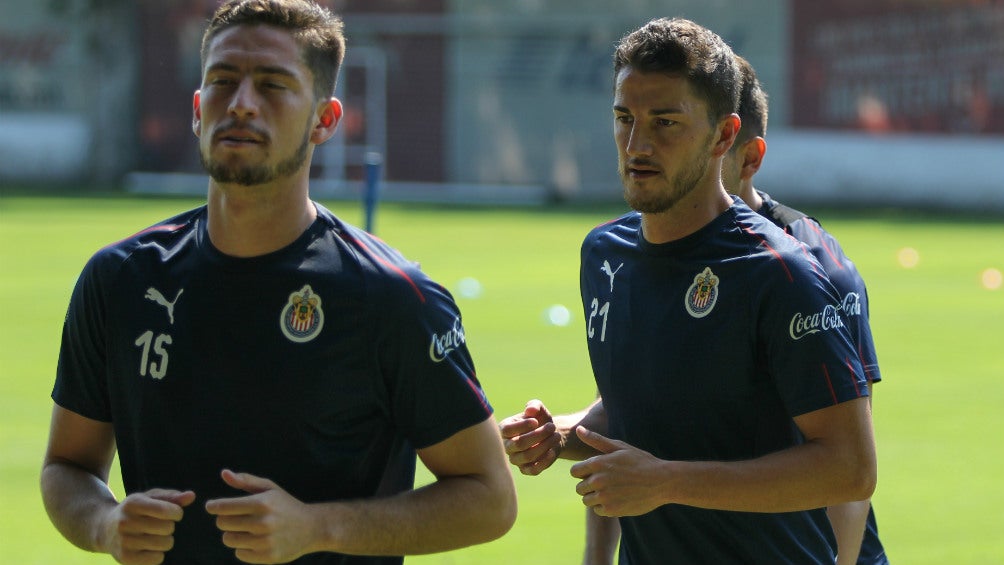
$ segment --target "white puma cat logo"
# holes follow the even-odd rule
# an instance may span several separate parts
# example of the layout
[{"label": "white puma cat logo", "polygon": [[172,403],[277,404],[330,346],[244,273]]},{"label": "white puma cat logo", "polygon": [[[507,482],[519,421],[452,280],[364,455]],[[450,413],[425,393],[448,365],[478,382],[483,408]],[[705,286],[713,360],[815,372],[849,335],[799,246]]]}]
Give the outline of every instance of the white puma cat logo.
[{"label": "white puma cat logo", "polygon": [[145,298],[154,302],[166,308],[169,318],[170,324],[173,325],[174,321],[173,311],[175,304],[184,290],[183,288],[179,290],[173,301],[167,301],[163,294],[154,287],[149,287],[146,292]]},{"label": "white puma cat logo", "polygon": [[623,267],[623,261],[616,269],[612,269],[609,262],[604,259],[603,266],[599,269],[603,272],[607,274],[610,280],[610,291],[612,294],[614,285],[614,280],[615,276],[619,270]]}]

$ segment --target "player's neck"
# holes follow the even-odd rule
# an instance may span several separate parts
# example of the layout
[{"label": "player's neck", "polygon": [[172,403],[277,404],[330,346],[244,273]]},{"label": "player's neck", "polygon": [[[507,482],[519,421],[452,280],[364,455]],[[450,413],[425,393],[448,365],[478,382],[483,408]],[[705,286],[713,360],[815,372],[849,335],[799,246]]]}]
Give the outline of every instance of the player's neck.
[{"label": "player's neck", "polygon": [[712,221],[732,205],[732,199],[719,181],[704,188],[696,189],[665,212],[654,214],[642,213],[642,234],[646,241],[656,244],[665,243],[681,239],[697,231]]},{"label": "player's neck", "polygon": [[740,188],[738,195],[752,210],[757,211],[763,206],[763,200],[754,187],[751,179],[745,179],[741,181]]},{"label": "player's neck", "polygon": [[288,184],[284,187],[266,186],[223,186],[211,181],[207,203],[208,211],[208,232],[211,241],[216,248],[225,254],[237,257],[250,257],[262,255],[281,249],[296,240],[316,219],[317,210],[310,200],[305,186],[301,188]]}]

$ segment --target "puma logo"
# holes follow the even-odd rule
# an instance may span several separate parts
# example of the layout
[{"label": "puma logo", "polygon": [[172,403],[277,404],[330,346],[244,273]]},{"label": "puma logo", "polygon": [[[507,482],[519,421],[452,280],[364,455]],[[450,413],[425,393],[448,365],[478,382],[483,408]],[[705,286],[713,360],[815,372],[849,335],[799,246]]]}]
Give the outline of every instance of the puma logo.
[{"label": "puma logo", "polygon": [[614,284],[614,280],[617,273],[623,266],[623,263],[619,264],[616,269],[612,269],[609,262],[606,260],[604,260],[603,265],[600,270],[609,276],[610,282],[610,292],[613,293]]},{"label": "puma logo", "polygon": [[173,325],[174,321],[173,313],[175,304],[184,290],[183,288],[179,290],[173,301],[168,301],[159,290],[153,287],[149,287],[146,292],[145,298],[154,302],[166,308],[169,318],[170,324]]}]

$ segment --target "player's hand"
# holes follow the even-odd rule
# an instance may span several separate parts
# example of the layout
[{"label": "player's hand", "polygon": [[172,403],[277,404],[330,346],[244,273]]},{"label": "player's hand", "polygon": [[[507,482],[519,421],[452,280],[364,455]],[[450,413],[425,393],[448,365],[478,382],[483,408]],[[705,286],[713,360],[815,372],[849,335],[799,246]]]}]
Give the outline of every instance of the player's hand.
[{"label": "player's hand", "polygon": [[602,453],[578,463],[570,468],[571,476],[582,480],[576,485],[576,491],[582,498],[583,503],[599,516],[633,516],[646,513],[666,503],[660,476],[664,471],[665,462],[644,451],[621,441],[610,439],[581,427],[576,429],[579,440]]},{"label": "player's hand", "polygon": [[195,492],[160,489],[153,489],[148,491],[129,495],[108,514],[104,526],[104,540],[103,545],[116,561],[125,565],[155,565],[163,562],[165,555],[174,545],[175,524],[182,519],[183,509],[195,500]]},{"label": "player's hand", "polygon": [[216,527],[223,532],[223,544],[235,550],[236,557],[243,562],[261,564],[286,563],[310,551],[311,544],[320,538],[320,521],[312,518],[308,505],[298,500],[270,480],[245,473],[236,473],[224,469],[221,474],[224,481],[232,487],[250,493],[249,496],[216,499],[206,502],[206,511],[216,516]]},{"label": "player's hand", "polygon": [[537,475],[552,465],[559,455],[562,445],[562,437],[557,431],[553,418],[541,401],[535,399],[528,402],[523,412],[505,419],[499,425],[504,447],[510,463],[518,467],[524,475]]}]

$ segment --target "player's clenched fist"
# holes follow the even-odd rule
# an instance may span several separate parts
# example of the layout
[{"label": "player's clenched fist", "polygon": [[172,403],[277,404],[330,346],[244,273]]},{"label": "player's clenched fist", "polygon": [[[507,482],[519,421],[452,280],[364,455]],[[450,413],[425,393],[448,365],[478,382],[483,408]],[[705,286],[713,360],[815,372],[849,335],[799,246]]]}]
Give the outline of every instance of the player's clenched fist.
[{"label": "player's clenched fist", "polygon": [[235,550],[236,557],[243,562],[261,564],[286,563],[306,553],[316,551],[312,544],[320,539],[319,528],[322,524],[310,514],[308,506],[292,496],[271,480],[246,473],[237,473],[224,469],[220,475],[229,486],[247,492],[248,496],[215,499],[206,502],[206,511],[216,517],[216,524],[223,534],[223,544]]},{"label": "player's clenched fist", "polygon": [[557,430],[553,418],[541,401],[535,399],[528,402],[523,412],[505,419],[500,424],[500,432],[503,439],[505,450],[510,462],[519,468],[524,475],[537,475],[552,465],[557,458],[562,446],[562,436]]},{"label": "player's clenched fist", "polygon": [[195,499],[195,492],[160,489],[153,489],[149,491],[129,495],[108,514],[104,530],[105,539],[103,544],[117,561],[125,565],[155,565],[163,562],[165,555],[173,546],[175,525],[183,517],[183,508],[191,504]]}]

